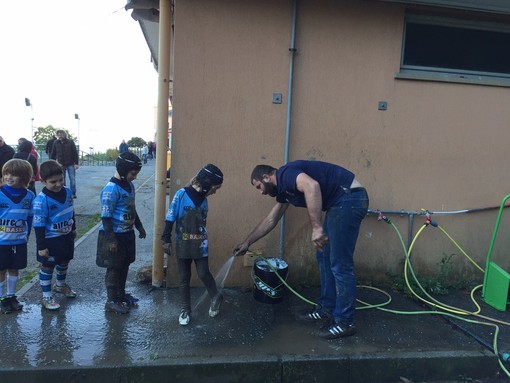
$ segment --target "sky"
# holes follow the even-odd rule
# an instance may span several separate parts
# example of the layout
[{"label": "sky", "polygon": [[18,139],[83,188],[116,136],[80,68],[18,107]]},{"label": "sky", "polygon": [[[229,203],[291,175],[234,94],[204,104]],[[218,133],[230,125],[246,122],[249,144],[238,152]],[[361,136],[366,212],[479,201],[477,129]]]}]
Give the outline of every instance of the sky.
[{"label": "sky", "polygon": [[[2,2],[2,21],[0,25],[0,134],[9,145],[16,145],[19,137],[31,138],[32,120],[35,128],[51,125],[57,128],[64,128],[79,139],[80,149],[85,152],[100,151],[117,147],[124,138],[127,142],[131,137],[140,137],[147,141],[153,141],[156,123],[158,77],[150,58],[150,52],[139,25],[124,8],[127,0],[91,0],[87,1],[69,0],[24,0]],[[31,107],[25,106],[25,98],[30,99]]]}]

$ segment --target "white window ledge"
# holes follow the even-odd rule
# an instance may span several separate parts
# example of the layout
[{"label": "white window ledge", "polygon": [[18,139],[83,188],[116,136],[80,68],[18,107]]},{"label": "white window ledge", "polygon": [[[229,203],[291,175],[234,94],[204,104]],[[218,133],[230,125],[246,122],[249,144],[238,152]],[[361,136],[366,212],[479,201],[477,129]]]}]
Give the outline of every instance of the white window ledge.
[{"label": "white window ledge", "polygon": [[402,70],[396,74],[395,79],[425,81],[444,82],[469,84],[504,87],[510,87],[510,78],[502,77],[497,77],[467,74],[459,74],[439,72],[428,71]]}]

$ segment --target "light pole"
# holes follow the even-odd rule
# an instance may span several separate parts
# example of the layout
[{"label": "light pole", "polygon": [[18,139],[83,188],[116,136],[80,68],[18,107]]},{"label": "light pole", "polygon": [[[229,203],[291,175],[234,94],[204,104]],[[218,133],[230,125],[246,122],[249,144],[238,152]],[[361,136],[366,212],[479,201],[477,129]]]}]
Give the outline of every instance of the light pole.
[{"label": "light pole", "polygon": [[34,142],[34,123],[33,110],[33,106],[29,98],[25,98],[25,104],[28,108],[29,105],[31,109],[31,140],[33,144]]},{"label": "light pole", "polygon": [[76,113],[75,112],[74,116],[77,121],[77,136],[78,146],[78,150],[80,150],[80,119],[78,114]]}]

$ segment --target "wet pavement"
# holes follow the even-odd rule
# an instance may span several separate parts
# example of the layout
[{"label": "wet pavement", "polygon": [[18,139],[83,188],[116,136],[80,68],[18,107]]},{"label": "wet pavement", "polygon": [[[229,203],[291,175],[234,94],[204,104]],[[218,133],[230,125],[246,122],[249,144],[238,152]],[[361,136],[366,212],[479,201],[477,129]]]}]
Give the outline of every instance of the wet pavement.
[{"label": "wet pavement", "polygon": [[[0,343],[0,382],[52,382],[66,380],[73,382],[167,382],[171,381],[200,382],[373,382],[500,382],[509,380],[501,374],[496,356],[492,352],[494,327],[459,321],[433,314],[407,315],[373,309],[359,309],[357,313],[357,334],[346,339],[326,340],[317,337],[318,325],[298,322],[294,316],[307,305],[287,291],[282,303],[272,305],[258,302],[250,289],[232,288],[223,289],[225,300],[217,318],[208,317],[209,302],[203,288],[192,288],[192,300],[195,304],[191,323],[185,328],[178,324],[179,307],[177,289],[152,289],[150,285],[134,282],[137,269],[151,264],[154,179],[154,161],[142,169],[135,184],[137,188],[137,208],[148,234],[147,240],[137,240],[137,260],[130,268],[127,290],[140,298],[139,304],[127,316],[105,313],[104,270],[95,265],[97,226],[76,242],[75,258],[70,265],[67,282],[80,294],[73,300],[56,295],[62,306],[58,312],[43,311],[39,302],[41,295],[37,280],[21,289],[18,295],[25,306],[22,312],[0,316],[2,339]],[[82,167],[77,172],[78,194],[76,213],[92,215],[99,213],[99,191],[114,172],[114,167]],[[384,309],[412,312],[426,310],[421,305],[399,293],[391,292],[392,301]],[[374,304],[385,302],[387,297],[376,290],[359,288],[358,299]],[[447,303],[471,310],[469,296],[459,292],[443,298]],[[510,352],[510,328],[501,323],[498,344],[499,351]],[[485,305],[478,297],[484,315],[510,322],[510,314],[499,312]],[[312,300],[317,296],[317,288],[300,288],[299,293]],[[220,277],[227,275],[228,264]]]}]

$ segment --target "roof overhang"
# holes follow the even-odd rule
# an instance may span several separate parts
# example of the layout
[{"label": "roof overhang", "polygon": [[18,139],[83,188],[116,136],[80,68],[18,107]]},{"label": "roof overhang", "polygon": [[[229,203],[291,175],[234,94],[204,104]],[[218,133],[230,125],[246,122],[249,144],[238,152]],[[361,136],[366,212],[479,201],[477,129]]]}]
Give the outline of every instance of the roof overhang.
[{"label": "roof overhang", "polygon": [[154,65],[157,70],[158,66],[158,56],[159,34],[159,0],[129,0],[125,6],[125,10],[132,10],[131,17],[139,23],[143,34],[149,48]]},{"label": "roof overhang", "polygon": [[451,8],[474,11],[495,13],[502,14],[510,14],[510,0],[376,0],[376,1],[417,5],[434,6],[444,8]]}]

